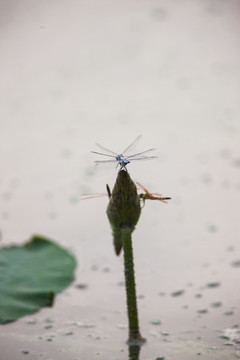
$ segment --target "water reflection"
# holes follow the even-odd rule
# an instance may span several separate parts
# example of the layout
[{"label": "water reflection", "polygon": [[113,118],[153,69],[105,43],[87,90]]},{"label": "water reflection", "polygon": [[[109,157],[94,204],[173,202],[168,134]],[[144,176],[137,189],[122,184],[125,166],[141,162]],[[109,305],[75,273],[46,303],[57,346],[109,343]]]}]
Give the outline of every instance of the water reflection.
[{"label": "water reflection", "polygon": [[139,360],[139,358],[141,347],[140,345],[129,345],[129,358],[127,359],[132,360]]}]

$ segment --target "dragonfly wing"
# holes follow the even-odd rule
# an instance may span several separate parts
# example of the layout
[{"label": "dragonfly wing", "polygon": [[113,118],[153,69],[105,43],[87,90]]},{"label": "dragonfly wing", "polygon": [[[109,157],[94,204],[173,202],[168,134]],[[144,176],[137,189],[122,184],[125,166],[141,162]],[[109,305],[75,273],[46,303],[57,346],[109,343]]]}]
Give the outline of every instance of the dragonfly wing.
[{"label": "dragonfly wing", "polygon": [[84,200],[97,198],[106,196],[109,194],[104,193],[102,194],[84,194],[80,195],[80,200]]},{"label": "dragonfly wing", "polygon": [[80,195],[80,197],[89,196],[104,196],[108,194],[106,193],[84,193]]},{"label": "dragonfly wing", "polygon": [[160,201],[166,204],[168,204],[168,202],[167,201],[162,199],[157,199]]},{"label": "dragonfly wing", "polygon": [[97,164],[100,163],[114,163],[118,160],[99,160],[101,161],[96,160],[96,161],[93,162]]},{"label": "dragonfly wing", "polygon": [[110,157],[115,158],[117,158],[113,155],[111,155],[98,152],[94,151],[91,151],[91,152],[96,154]]},{"label": "dragonfly wing", "polygon": [[118,154],[108,149],[97,143],[96,144],[97,146],[103,150],[113,155],[118,156]]},{"label": "dragonfly wing", "polygon": [[140,187],[145,193],[150,194],[148,191],[143,185],[138,182],[135,183],[139,186],[140,186]]},{"label": "dragonfly wing", "polygon": [[[127,158],[131,159],[133,157],[145,154],[152,151],[157,150],[155,148],[151,148],[151,149],[146,150],[142,152],[127,156]],[[155,157],[157,157],[156,155]]]},{"label": "dragonfly wing", "polygon": [[130,159],[130,161],[141,160],[150,160],[158,157],[156,156],[140,156],[142,157]]},{"label": "dragonfly wing", "polygon": [[139,135],[126,149],[122,152],[122,155],[126,154],[126,152],[130,149],[135,146],[142,136],[143,135]]}]

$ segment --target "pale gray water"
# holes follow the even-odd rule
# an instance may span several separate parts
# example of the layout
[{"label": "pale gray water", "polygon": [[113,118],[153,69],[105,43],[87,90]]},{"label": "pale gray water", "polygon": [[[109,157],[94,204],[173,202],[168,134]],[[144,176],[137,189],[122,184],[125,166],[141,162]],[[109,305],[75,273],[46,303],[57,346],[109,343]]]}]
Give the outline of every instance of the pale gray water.
[{"label": "pale gray water", "polygon": [[[118,153],[140,134],[144,136],[136,151],[157,147],[158,160],[128,164],[130,175],[149,189],[173,197],[168,205],[156,202],[147,202],[133,237],[141,332],[148,340],[141,350],[140,360],[150,360],[163,356],[167,359],[191,359],[195,358],[214,359],[235,359],[240,357],[240,344],[219,337],[225,329],[240,325],[239,288],[240,267],[235,262],[240,260],[239,243],[240,157],[239,140],[240,124],[239,92],[240,88],[239,63],[239,1],[148,1],[87,1],[12,2],[2,6],[1,14],[0,175],[0,225],[2,245],[21,243],[35,233],[40,233],[57,241],[75,253],[79,263],[75,283],[56,299],[55,306],[0,328],[1,360],[23,359],[117,359],[127,359],[127,324],[124,287],[118,285],[123,279],[122,257],[114,256],[110,227],[106,215],[107,198],[79,202],[79,194],[86,192],[104,192],[106,183],[113,186],[117,174],[113,165],[95,167],[92,161],[97,159],[90,151],[96,149],[94,143],[98,142]],[[76,289],[78,283],[88,285],[86,289]],[[181,296],[171,296],[177,290],[184,290]],[[217,287],[207,287],[209,283],[219,283]]]}]

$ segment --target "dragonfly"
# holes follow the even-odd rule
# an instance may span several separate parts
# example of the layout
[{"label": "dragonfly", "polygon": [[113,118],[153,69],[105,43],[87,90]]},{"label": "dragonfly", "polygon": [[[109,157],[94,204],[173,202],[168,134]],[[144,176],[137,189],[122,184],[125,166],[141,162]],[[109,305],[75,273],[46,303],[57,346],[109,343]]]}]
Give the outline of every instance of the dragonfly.
[{"label": "dragonfly", "polygon": [[146,193],[142,194],[143,193],[139,194],[139,198],[143,200],[143,204],[145,204],[145,200],[158,200],[164,203],[167,203],[166,199],[167,200],[171,200],[171,198],[169,197],[163,197],[162,194],[156,192],[154,193],[150,193],[143,185],[138,182],[135,183]]},{"label": "dragonfly", "polygon": [[135,146],[142,136],[143,135],[139,135],[121,154],[117,154],[117,153],[110,150],[97,143],[95,144],[101,149],[108,153],[104,153],[93,151],[91,151],[92,153],[112,158],[108,160],[99,160],[93,161],[97,164],[104,163],[117,163],[116,169],[119,165],[120,166],[120,170],[122,169],[127,170],[126,167],[131,161],[140,160],[149,160],[155,158],[157,158],[157,156],[148,156],[145,155],[157,149],[153,148],[137,153],[131,155],[127,155],[128,152]]},{"label": "dragonfly", "polygon": [[[162,194],[158,193],[159,192],[151,193],[143,186],[143,185],[138,182],[135,183],[138,185],[137,191],[138,190],[142,189],[144,192],[139,194],[139,200],[140,198],[143,202],[143,207],[145,203],[145,200],[157,200],[167,204],[168,202],[165,200],[171,200],[171,198],[169,197],[163,197]],[[81,194],[80,197],[81,200],[85,200],[98,198],[108,196],[110,199],[111,195],[111,191],[108,185],[106,185],[107,191],[107,193],[89,193]]]}]

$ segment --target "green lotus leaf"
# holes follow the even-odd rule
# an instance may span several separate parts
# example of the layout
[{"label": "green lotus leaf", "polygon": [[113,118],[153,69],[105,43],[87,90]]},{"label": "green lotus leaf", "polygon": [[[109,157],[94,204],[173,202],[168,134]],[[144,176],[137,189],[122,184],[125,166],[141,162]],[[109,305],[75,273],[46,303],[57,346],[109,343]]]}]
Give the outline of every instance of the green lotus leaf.
[{"label": "green lotus leaf", "polygon": [[52,306],[55,294],[60,292],[72,282],[76,265],[76,261],[74,257],[62,247],[51,241],[40,236],[34,236],[30,241],[21,246],[14,246],[4,247],[0,249],[0,322],[1,324],[13,321],[21,317],[32,313],[45,306]]}]

